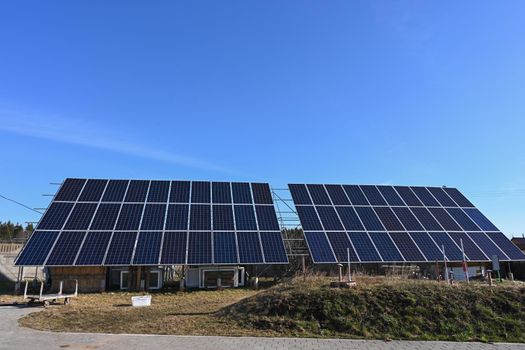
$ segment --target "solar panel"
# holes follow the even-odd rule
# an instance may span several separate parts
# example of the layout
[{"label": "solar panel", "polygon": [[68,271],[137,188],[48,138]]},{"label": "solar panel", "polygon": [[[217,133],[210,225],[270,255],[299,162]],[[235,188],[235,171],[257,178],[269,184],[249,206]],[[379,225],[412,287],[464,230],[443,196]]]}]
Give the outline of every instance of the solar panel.
[{"label": "solar panel", "polygon": [[168,181],[151,181],[150,187],[149,189],[147,201],[150,202],[156,202],[163,203],[167,202],[167,200],[170,188],[170,182]]},{"label": "solar panel", "polygon": [[102,202],[122,202],[126,193],[128,187],[129,181],[127,180],[110,180],[105,190],[104,194],[102,198]]},{"label": "solar panel", "polygon": [[213,235],[214,261],[217,264],[237,264],[238,262],[237,251],[236,246],[236,237],[234,232],[214,232]]},{"label": "solar panel", "polygon": [[111,241],[106,257],[104,264],[107,265],[130,265],[137,235],[137,232],[114,232]]},{"label": "solar panel", "polygon": [[442,250],[444,246],[447,260],[461,261],[464,256],[459,247],[462,239],[466,257],[472,261],[489,261],[491,256],[495,254],[503,260],[525,260],[525,256],[477,209],[456,189],[439,187],[370,185],[356,185],[290,184],[289,188],[301,223],[312,259],[317,263],[329,263],[341,260],[346,249],[351,246],[355,254],[356,261],[373,263],[384,262],[429,262],[444,259]]},{"label": "solar panel", "polygon": [[329,240],[334,252],[336,258],[338,262],[348,262],[348,256],[350,253],[350,261],[359,261],[359,259],[346,233],[347,232],[327,232],[326,234]]},{"label": "solar panel", "polygon": [[86,201],[89,202],[97,202],[100,200],[108,182],[107,180],[92,179],[94,180],[88,180],[78,200],[82,202]]},{"label": "solar panel", "polygon": [[53,202],[50,206],[46,211],[44,215],[39,223],[37,227],[43,230],[60,230],[63,226],[68,217],[70,212],[75,204],[71,203],[67,203]]},{"label": "solar panel", "polygon": [[88,232],[85,239],[84,243],[80,251],[77,259],[75,263],[76,266],[95,265],[101,265],[103,261],[105,253],[107,249],[110,238],[111,238],[112,232],[103,232],[95,231],[93,232]]},{"label": "solar panel", "polygon": [[164,225],[166,210],[166,204],[146,204],[140,228],[142,230],[164,230]]},{"label": "solar panel", "polygon": [[231,205],[213,205],[213,227],[214,231],[217,230],[221,231],[222,230],[234,230],[233,210]]},{"label": "solar panel", "polygon": [[308,247],[310,251],[312,259],[314,263],[333,263],[337,262],[325,232],[305,231],[305,235]]},{"label": "solar panel", "polygon": [[191,264],[280,264],[288,262],[286,252],[275,210],[270,185],[263,183],[144,180],[66,179],[36,229],[36,234],[23,250],[17,263],[24,266],[46,265],[46,259],[52,264],[61,266]]},{"label": "solar panel", "polygon": [[87,230],[92,219],[95,211],[97,207],[97,203],[77,203],[73,209],[66,223],[64,228],[68,230]]},{"label": "solar panel", "polygon": [[225,204],[232,203],[232,198],[231,193],[230,184],[226,182],[213,182],[212,185],[212,193],[213,203],[218,203]]},{"label": "solar panel", "polygon": [[46,265],[50,266],[73,265],[79,248],[87,232],[63,231],[58,238],[52,251],[50,255],[47,260]]},{"label": "solar panel", "polygon": [[138,265],[158,265],[162,236],[162,232],[140,232],[138,237],[134,256],[133,260],[133,264]]},{"label": "solar panel", "polygon": [[365,262],[369,261],[377,262],[381,262],[382,260],[373,243],[369,236],[367,232],[349,232],[348,235],[358,255],[359,255],[360,261]]},{"label": "solar panel", "polygon": [[186,253],[188,232],[165,232],[164,237],[162,251],[161,264],[166,265],[171,265],[186,264]]},{"label": "solar panel", "polygon": [[54,199],[56,201],[76,201],[79,196],[86,181],[85,179],[66,179],[60,188]]},{"label": "solar panel", "polygon": [[258,233],[256,232],[237,232],[237,238],[239,250],[239,262],[252,264],[253,263],[262,263],[264,262],[261,249],[261,245]]},{"label": "solar panel", "polygon": [[405,260],[395,245],[389,234],[385,232],[369,232],[369,235],[373,242],[377,250],[385,262],[386,261],[391,261],[402,262]]},{"label": "solar panel", "polygon": [[263,248],[265,260],[266,263],[288,263],[288,259],[282,236],[280,231],[272,232],[262,231],[260,234],[261,243]]},{"label": "solar panel", "polygon": [[59,234],[59,232],[55,231],[38,231],[38,230],[33,233],[21,252],[17,258],[15,265],[39,266],[43,265],[49,253],[52,248],[55,241]]}]

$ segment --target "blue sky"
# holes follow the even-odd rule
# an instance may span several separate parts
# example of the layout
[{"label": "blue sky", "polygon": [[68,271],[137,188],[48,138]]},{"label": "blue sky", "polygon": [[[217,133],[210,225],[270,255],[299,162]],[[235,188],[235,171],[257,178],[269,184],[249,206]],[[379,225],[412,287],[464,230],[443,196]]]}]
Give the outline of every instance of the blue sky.
[{"label": "blue sky", "polygon": [[[236,180],[269,182],[279,188],[290,182],[404,184],[457,186],[508,235],[525,232],[525,17],[524,1],[489,2],[467,1],[266,1],[112,1],[16,2],[0,4],[0,125],[2,165],[0,193],[34,207],[45,207],[56,186],[48,185],[68,177]],[[6,201],[0,201],[0,220],[37,221],[39,215]]]}]

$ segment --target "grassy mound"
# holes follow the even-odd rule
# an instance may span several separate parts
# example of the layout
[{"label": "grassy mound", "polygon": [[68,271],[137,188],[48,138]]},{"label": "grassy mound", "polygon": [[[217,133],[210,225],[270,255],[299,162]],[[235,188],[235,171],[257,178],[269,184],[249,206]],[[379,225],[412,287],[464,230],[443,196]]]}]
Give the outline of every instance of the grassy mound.
[{"label": "grassy mound", "polygon": [[330,289],[325,280],[316,281],[299,282],[278,286],[241,301],[221,311],[221,317],[228,318],[242,326],[294,336],[340,337],[358,338],[481,341],[525,342],[525,286],[511,284],[495,287],[480,285],[460,285],[450,286],[443,283],[407,281],[372,283],[360,283],[357,288],[345,290]]}]

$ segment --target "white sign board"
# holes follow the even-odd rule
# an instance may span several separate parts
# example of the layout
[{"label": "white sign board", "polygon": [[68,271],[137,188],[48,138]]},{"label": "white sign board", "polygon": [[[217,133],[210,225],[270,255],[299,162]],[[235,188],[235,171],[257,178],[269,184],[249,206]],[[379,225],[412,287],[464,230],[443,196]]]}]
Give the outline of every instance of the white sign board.
[{"label": "white sign board", "polygon": [[150,306],[151,304],[151,295],[147,295],[143,296],[135,296],[131,298],[133,307],[137,307]]}]

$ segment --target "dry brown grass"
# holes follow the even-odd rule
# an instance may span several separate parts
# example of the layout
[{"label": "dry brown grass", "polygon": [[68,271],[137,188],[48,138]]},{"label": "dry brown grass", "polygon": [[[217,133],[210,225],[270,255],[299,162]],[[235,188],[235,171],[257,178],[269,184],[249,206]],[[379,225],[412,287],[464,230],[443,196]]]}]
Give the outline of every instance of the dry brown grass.
[{"label": "dry brown grass", "polygon": [[69,306],[52,306],[41,312],[33,313],[19,320],[21,325],[41,330],[79,332],[128,333],[192,335],[229,335],[233,336],[250,335],[265,335],[255,333],[249,329],[244,329],[235,323],[216,316],[216,312],[247,297],[255,295],[258,291],[247,289],[234,289],[218,291],[199,291],[184,293],[154,293],[151,307],[135,308],[131,307],[131,296],[138,294],[126,293],[107,293],[82,295],[72,301]]}]

